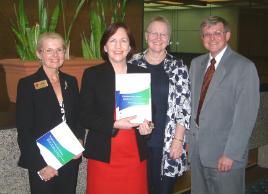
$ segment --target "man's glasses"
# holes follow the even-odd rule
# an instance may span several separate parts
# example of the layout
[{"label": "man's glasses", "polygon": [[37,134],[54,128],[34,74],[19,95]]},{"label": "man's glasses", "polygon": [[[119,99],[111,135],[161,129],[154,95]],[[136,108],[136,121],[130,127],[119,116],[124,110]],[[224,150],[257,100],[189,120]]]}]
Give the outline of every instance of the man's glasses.
[{"label": "man's glasses", "polygon": [[203,33],[202,37],[203,35],[203,38],[209,39],[208,38],[216,37],[214,38],[220,38],[227,32],[223,31],[216,31],[212,33]]}]

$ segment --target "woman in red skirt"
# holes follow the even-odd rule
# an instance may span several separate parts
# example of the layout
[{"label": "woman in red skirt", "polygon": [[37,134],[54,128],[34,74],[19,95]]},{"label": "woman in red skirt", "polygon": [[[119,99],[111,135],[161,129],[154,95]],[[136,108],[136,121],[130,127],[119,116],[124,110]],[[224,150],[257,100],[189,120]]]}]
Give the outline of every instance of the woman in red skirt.
[{"label": "woman in red skirt", "polygon": [[105,31],[101,40],[101,53],[105,63],[86,69],[82,78],[80,117],[82,125],[89,130],[86,141],[84,155],[88,160],[87,190],[87,194],[148,194],[147,181],[147,162],[146,164],[147,153],[145,135],[150,134],[152,130],[149,125],[149,121],[145,121],[141,124],[133,123],[130,121],[136,117],[134,116],[118,120],[115,120],[115,74],[136,73],[146,73],[145,69],[127,64],[127,60],[131,57],[135,44],[133,36],[125,25],[121,23],[116,23],[110,25]]}]

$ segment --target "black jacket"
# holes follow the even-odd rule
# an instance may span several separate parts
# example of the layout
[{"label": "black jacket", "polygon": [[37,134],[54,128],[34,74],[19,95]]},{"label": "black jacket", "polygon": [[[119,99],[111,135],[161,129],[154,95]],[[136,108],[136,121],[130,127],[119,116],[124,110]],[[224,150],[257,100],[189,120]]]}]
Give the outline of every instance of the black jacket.
[{"label": "black jacket", "polygon": [[[27,77],[23,78],[19,81],[17,92],[16,111],[16,122],[18,133],[18,142],[21,153],[18,165],[31,170],[38,171],[47,165],[40,154],[39,149],[36,144],[36,139],[63,121],[60,112],[60,107],[58,101],[51,84],[42,67],[35,73]],[[65,110],[66,122],[77,137],[83,139],[85,130],[80,127],[78,123],[79,94],[77,82],[75,78],[59,71],[59,75]],[[37,89],[34,87],[34,83],[46,80],[48,86]]]},{"label": "black jacket", "polygon": [[[82,85],[80,95],[80,100],[81,104],[80,111],[80,120],[83,126],[89,130],[86,140],[85,146],[84,157],[97,160],[104,162],[109,163],[110,159],[111,145],[111,140],[113,133],[114,116],[115,106],[115,73],[113,68],[110,63],[105,63],[86,69],[83,76],[82,81]],[[138,130],[136,130],[136,137],[138,145],[140,160],[144,160],[147,156],[146,143],[144,137],[139,134]],[[147,72],[146,69],[128,64],[127,73],[143,73]]]}]

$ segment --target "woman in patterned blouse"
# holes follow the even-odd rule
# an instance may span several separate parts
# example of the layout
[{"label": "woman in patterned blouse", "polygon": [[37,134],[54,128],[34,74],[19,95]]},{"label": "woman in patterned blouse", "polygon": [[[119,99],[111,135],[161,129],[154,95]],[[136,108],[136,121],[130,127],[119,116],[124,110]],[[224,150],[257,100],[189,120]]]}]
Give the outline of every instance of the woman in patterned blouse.
[{"label": "woman in patterned blouse", "polygon": [[177,59],[165,51],[170,39],[171,29],[169,22],[164,18],[159,16],[152,19],[149,23],[145,33],[145,37],[148,47],[148,49],[141,53],[134,55],[130,62],[134,65],[141,66],[148,69],[151,74],[153,114],[153,120],[155,127],[152,133],[148,138],[149,155],[148,166],[149,188],[151,194],[171,194],[176,180],[176,176],[181,176],[184,171],[187,170],[186,145],[185,138],[185,130],[189,130],[190,110],[190,94],[188,70],[186,65],[184,65],[182,60]]}]

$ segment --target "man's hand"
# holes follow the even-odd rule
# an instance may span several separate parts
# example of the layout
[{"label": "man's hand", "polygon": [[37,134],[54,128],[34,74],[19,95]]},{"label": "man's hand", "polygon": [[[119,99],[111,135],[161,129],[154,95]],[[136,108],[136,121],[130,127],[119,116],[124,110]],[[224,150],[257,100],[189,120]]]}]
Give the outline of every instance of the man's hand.
[{"label": "man's hand", "polygon": [[234,161],[232,159],[225,155],[223,155],[219,158],[218,163],[218,167],[217,167],[220,172],[227,172],[231,170],[232,166]]}]

